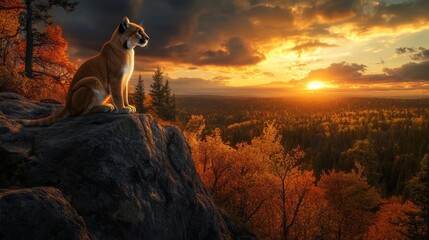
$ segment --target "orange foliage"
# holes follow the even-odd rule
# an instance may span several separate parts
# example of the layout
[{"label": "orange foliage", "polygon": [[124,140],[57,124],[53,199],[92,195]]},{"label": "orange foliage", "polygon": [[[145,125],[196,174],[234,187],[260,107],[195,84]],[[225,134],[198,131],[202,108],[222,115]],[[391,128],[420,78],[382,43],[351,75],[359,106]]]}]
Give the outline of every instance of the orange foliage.
[{"label": "orange foliage", "polygon": [[406,203],[401,203],[399,199],[391,198],[382,205],[380,209],[377,213],[376,220],[375,224],[369,228],[368,237],[369,240],[375,240],[394,239],[398,240],[403,239],[407,239],[402,233],[406,232],[406,226],[404,220],[408,218],[405,212],[416,212],[419,210],[414,204],[409,201],[404,202]]},{"label": "orange foliage", "polygon": [[[202,180],[220,206],[225,208],[239,225],[240,229],[244,232],[265,236],[275,239],[280,237],[284,223],[289,232],[298,217],[300,207],[304,201],[306,194],[313,185],[315,180],[311,171],[302,171],[297,168],[297,161],[302,158],[303,152],[298,149],[288,152],[283,149],[277,128],[272,123],[266,124],[262,135],[252,140],[251,144],[241,143],[234,148],[223,142],[220,131],[216,129],[212,135],[207,135],[203,141],[201,137],[206,123],[202,116],[192,116],[186,127],[186,135],[190,144],[194,161]],[[283,212],[287,212],[286,216]]]},{"label": "orange foliage", "polygon": [[[1,74],[9,77],[0,81],[0,89],[7,91],[14,91],[34,99],[39,100],[45,98],[49,98],[64,101],[69,84],[77,67],[75,64],[70,61],[67,52],[68,45],[62,34],[62,30],[60,26],[47,26],[43,33],[38,33],[34,35],[33,50],[33,71],[34,79],[27,79],[20,77],[15,77],[16,73],[23,73],[26,47],[25,34],[21,34],[23,26],[20,26],[19,15],[25,10],[21,0],[0,1],[0,66],[4,69]],[[14,85],[20,86],[18,90],[12,87]]]},{"label": "orange foliage", "polygon": [[13,9],[15,7],[22,7],[22,4],[20,0],[10,0],[6,1],[0,1],[0,9],[7,8],[13,8],[9,10],[0,10],[0,65],[5,66],[11,67],[15,66],[15,62],[16,58],[13,53],[12,48],[19,40],[18,28],[20,27],[19,22],[19,14],[24,10],[19,8]]},{"label": "orange foliage", "polygon": [[322,175],[318,185],[324,192],[324,197],[327,201],[329,210],[331,211],[333,216],[332,223],[331,237],[336,236],[337,239],[364,239],[370,225],[372,225],[375,220],[375,216],[374,212],[381,202],[381,198],[377,191],[372,187],[369,186],[363,174],[363,169],[357,164],[357,170],[354,170],[350,173],[332,171],[327,174]]},{"label": "orange foliage", "polygon": [[369,239],[373,240],[382,239],[404,239],[400,231],[405,231],[406,216],[405,211],[415,211],[416,207],[410,201],[403,204],[392,199],[383,202],[377,190],[369,185],[364,174],[364,168],[357,163],[354,170],[348,173],[331,171],[322,175],[317,185],[312,171],[301,169],[300,160],[304,157],[304,152],[298,148],[288,151],[283,148],[281,138],[276,127],[273,123],[266,123],[261,135],[255,138],[249,143],[240,143],[233,147],[222,140],[220,130],[216,129],[213,134],[203,137],[206,122],[202,115],[193,116],[185,128],[185,134],[189,142],[196,167],[205,185],[211,192],[217,204],[222,207],[228,212],[240,229],[241,233],[263,239]]},{"label": "orange foliage", "polygon": [[[34,75],[37,76],[35,80],[28,83],[28,95],[36,99],[53,98],[62,101],[64,100],[67,92],[67,90],[77,66],[72,62],[69,59],[67,52],[68,42],[63,38],[61,26],[47,26],[43,37],[34,45],[33,66]],[[25,46],[25,42],[21,42],[16,46],[16,51],[20,54],[21,62],[20,70],[23,70],[24,66]]]},{"label": "orange foliage", "polygon": [[334,216],[332,212],[329,208],[328,202],[325,198],[324,194],[325,194],[324,190],[316,186],[312,186],[309,190],[303,203],[295,225],[292,229],[291,235],[293,238],[304,239],[336,239],[331,235]]}]

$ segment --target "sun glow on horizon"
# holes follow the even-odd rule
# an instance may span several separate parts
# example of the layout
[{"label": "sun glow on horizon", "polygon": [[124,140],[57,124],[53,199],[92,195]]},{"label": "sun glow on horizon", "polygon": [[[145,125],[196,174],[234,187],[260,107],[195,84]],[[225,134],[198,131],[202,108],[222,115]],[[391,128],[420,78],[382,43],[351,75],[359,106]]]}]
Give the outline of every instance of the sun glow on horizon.
[{"label": "sun glow on horizon", "polygon": [[312,81],[310,82],[306,85],[307,89],[312,90],[316,90],[321,89],[326,87],[326,84],[320,81]]}]

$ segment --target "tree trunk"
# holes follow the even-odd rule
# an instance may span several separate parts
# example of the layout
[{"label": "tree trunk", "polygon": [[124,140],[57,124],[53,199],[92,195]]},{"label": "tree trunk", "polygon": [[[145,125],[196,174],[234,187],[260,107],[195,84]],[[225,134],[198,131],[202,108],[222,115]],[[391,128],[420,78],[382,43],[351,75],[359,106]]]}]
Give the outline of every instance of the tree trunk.
[{"label": "tree trunk", "polygon": [[281,239],[283,240],[287,240],[288,238],[288,232],[289,232],[287,224],[287,220],[286,205],[286,192],[284,180],[282,180],[282,190],[281,194],[282,206],[282,235]]},{"label": "tree trunk", "polygon": [[33,78],[32,66],[33,54],[33,42],[32,21],[32,14],[33,16],[32,7],[32,0],[25,0],[26,10],[26,27],[25,25],[26,31],[26,42],[25,63],[25,75],[30,78]]}]

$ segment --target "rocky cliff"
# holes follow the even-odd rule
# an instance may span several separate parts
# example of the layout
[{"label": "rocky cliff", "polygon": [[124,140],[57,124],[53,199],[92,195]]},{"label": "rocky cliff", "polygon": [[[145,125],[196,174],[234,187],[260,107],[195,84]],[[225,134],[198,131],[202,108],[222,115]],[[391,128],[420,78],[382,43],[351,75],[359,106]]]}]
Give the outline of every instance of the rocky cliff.
[{"label": "rocky cliff", "polygon": [[188,145],[181,132],[176,127],[162,126],[148,114],[98,114],[82,117],[73,117],[46,127],[26,128],[15,122],[16,119],[32,119],[46,116],[60,109],[61,105],[28,101],[19,95],[8,93],[0,93],[0,190],[0,239],[7,239],[231,239],[232,224],[227,224],[227,217],[215,206],[196,173]]}]

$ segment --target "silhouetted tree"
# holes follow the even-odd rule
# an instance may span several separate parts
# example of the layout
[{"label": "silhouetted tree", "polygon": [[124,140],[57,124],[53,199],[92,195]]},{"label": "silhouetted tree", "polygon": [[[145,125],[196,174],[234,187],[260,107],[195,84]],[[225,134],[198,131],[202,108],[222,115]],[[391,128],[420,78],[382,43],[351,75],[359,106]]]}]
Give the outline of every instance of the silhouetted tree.
[{"label": "silhouetted tree", "polygon": [[174,93],[172,96],[171,92],[171,88],[169,86],[169,82],[167,79],[163,87],[164,101],[164,103],[162,109],[162,116],[167,120],[171,120],[169,121],[175,120],[176,116],[175,96]]},{"label": "silhouetted tree", "polygon": [[161,118],[165,120],[169,120],[170,121],[175,120],[176,116],[176,112],[175,95],[171,95],[171,89],[169,86],[169,81],[165,79],[165,75],[159,66],[158,66],[154,73],[152,77],[153,78],[153,82],[151,86],[150,94],[152,98],[152,106],[154,109],[156,114]]},{"label": "silhouetted tree", "polygon": [[151,104],[154,109],[156,114],[161,117],[162,113],[162,107],[163,109],[165,99],[164,98],[164,91],[163,86],[164,74],[161,69],[158,65],[152,76],[153,81],[151,85],[150,86],[151,88],[149,93],[151,97]]},{"label": "silhouetted tree", "polygon": [[[52,26],[51,17],[48,13],[52,7],[57,6],[64,8],[67,11],[72,11],[77,3],[66,0],[9,0],[7,1],[0,1],[0,19],[2,28],[0,31],[0,65],[4,66],[9,72],[24,73],[28,78],[21,78],[22,81],[16,81],[12,79],[13,84],[7,84],[10,86],[18,84],[20,89],[6,87],[10,91],[14,91],[33,99],[52,98],[59,100],[64,100],[67,87],[77,67],[74,63],[70,61],[67,51],[68,43],[63,37],[61,26]],[[12,75],[8,73],[6,75]]]},{"label": "silhouetted tree", "polygon": [[135,87],[135,96],[134,94],[136,108],[137,112],[142,113],[146,112],[146,109],[144,105],[145,96],[144,89],[144,80],[143,80],[141,75],[139,75],[138,81],[136,86]]},{"label": "silhouetted tree", "polygon": [[41,23],[45,25],[52,25],[51,16],[48,12],[55,6],[61,7],[67,12],[72,12],[75,8],[78,3],[73,1],[67,0],[25,0],[25,4],[21,7],[24,9],[24,15],[23,19],[25,22],[25,27],[24,27],[26,39],[25,58],[25,75],[30,78],[33,78],[35,73],[38,75],[42,74],[50,76],[51,74],[41,71],[33,72],[33,47],[47,41],[45,33],[38,31],[40,30],[36,26]]}]

